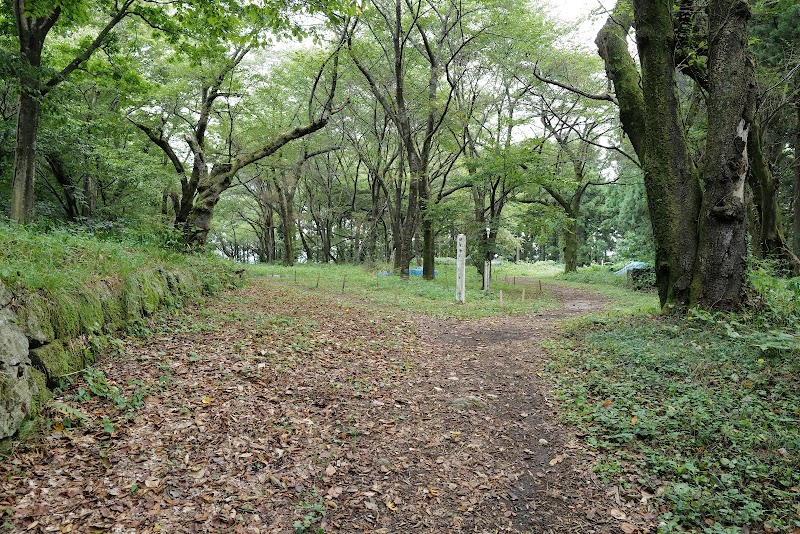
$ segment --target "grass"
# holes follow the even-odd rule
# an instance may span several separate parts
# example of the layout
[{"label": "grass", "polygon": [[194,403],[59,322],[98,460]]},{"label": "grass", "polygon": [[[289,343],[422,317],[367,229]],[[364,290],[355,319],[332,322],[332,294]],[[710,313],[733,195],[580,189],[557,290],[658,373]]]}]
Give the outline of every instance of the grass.
[{"label": "grass", "polygon": [[[455,265],[437,264],[439,275],[434,281],[426,281],[414,276],[403,282],[397,275],[383,276],[379,273],[389,268],[385,265],[368,270],[358,266],[337,265],[303,264],[292,267],[261,265],[250,265],[249,270],[257,276],[273,277],[276,284],[294,285],[312,291],[340,294],[384,306],[396,307],[408,312],[440,317],[477,318],[500,314],[519,315],[534,312],[557,304],[546,291],[539,293],[538,283],[524,284],[514,282],[513,276],[528,276],[533,280],[546,279],[553,273],[532,268],[526,269],[513,265],[495,267],[491,289],[487,292],[481,291],[481,281],[475,267],[467,266],[465,304],[455,303]],[[504,304],[500,305],[501,290]],[[525,289],[525,301],[521,300]]]},{"label": "grass", "polygon": [[53,293],[76,290],[97,279],[107,277],[122,276],[144,268],[176,268],[199,274],[204,279],[212,279],[225,269],[222,265],[230,263],[215,255],[194,255],[184,254],[153,245],[144,244],[134,236],[102,238],[77,228],[63,227],[43,231],[37,228],[11,224],[0,219],[0,280],[15,290],[39,291],[43,290]]},{"label": "grass", "polygon": [[[501,314],[521,315],[556,306],[557,302],[544,287],[540,294],[538,282],[585,289],[604,295],[610,302],[606,314],[621,315],[656,310],[657,298],[655,292],[633,291],[625,287],[625,278],[616,276],[604,267],[581,268],[577,274],[563,275],[563,265],[552,262],[520,263],[503,262],[493,267],[490,291],[481,291],[481,279],[475,268],[468,265],[466,272],[466,298],[463,304],[455,304],[455,267],[450,260],[437,261],[436,269],[439,273],[434,281],[426,281],[414,276],[403,282],[397,275],[381,276],[381,271],[390,272],[390,266],[380,265],[370,270],[357,266],[328,264],[299,264],[292,267],[259,264],[248,266],[252,274],[274,278],[277,284],[295,285],[310,290],[342,294],[343,284],[345,295],[384,306],[395,306],[405,311],[439,317],[478,318]],[[500,305],[500,290],[503,294],[503,306]],[[523,303],[523,289],[526,297]]]},{"label": "grass", "polygon": [[763,527],[766,532],[795,532],[800,523],[800,351],[789,347],[759,346],[757,327],[726,317],[701,312],[686,318],[646,315],[615,319],[598,326],[589,318],[575,324],[552,348],[551,376],[558,384],[558,394],[567,421],[580,427],[588,445],[599,452],[596,471],[606,482],[645,490],[661,508],[659,532],[740,532],[743,527]]}]

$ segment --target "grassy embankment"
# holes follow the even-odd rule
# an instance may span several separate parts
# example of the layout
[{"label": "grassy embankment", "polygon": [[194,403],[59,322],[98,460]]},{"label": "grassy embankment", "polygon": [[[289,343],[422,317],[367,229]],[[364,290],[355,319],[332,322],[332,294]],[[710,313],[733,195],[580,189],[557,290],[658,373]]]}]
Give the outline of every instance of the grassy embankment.
[{"label": "grassy embankment", "polygon": [[91,365],[96,355],[107,346],[115,332],[142,324],[143,318],[159,310],[182,305],[186,300],[200,298],[230,286],[235,280],[233,264],[213,255],[196,256],[171,252],[152,236],[136,235],[101,238],[83,231],[63,228],[46,230],[13,225],[0,221],[0,293],[3,297],[2,307],[13,314],[13,319],[29,340],[30,376],[36,396],[32,401],[4,399],[14,388],[0,388],[0,401],[32,403],[26,408],[29,418],[36,416],[48,394],[45,385],[51,389],[58,386],[63,378]]}]

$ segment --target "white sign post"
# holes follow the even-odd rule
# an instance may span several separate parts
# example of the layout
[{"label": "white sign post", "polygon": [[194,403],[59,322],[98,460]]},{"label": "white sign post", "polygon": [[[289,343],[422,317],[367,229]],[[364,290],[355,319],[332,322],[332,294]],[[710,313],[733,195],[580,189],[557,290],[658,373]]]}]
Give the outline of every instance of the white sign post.
[{"label": "white sign post", "polygon": [[465,300],[465,272],[466,250],[466,236],[460,233],[457,237],[457,258],[456,265],[457,269],[456,278],[456,301],[463,304]]},{"label": "white sign post", "polygon": [[[487,259],[484,264],[483,281],[483,289],[487,292],[489,289],[491,277],[491,261]],[[491,230],[490,226],[485,228],[486,233],[487,247],[489,239]]]}]

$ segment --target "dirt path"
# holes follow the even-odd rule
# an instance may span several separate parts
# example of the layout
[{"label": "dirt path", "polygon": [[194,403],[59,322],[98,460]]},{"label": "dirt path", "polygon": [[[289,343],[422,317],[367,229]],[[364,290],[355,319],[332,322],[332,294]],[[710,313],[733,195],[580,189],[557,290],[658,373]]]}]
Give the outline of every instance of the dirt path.
[{"label": "dirt path", "polygon": [[540,373],[545,365],[541,344],[553,333],[555,321],[603,307],[602,299],[588,292],[550,287],[564,306],[532,316],[465,321],[426,319],[415,324],[409,318],[365,305],[273,286],[269,280],[256,280],[247,288],[153,326],[152,336],[144,341],[128,340],[96,366],[130,404],[137,389],[144,402],[135,410],[116,409],[111,401],[78,390],[92,390],[83,378],[56,400],[85,414],[88,421],[77,428],[68,427],[73,415],[50,411],[54,426],[38,441],[23,446],[3,462],[0,496],[8,529],[35,532],[319,532],[555,532],[648,532],[649,522],[611,488],[604,488],[591,472],[591,457],[581,451],[572,432],[559,424]]}]

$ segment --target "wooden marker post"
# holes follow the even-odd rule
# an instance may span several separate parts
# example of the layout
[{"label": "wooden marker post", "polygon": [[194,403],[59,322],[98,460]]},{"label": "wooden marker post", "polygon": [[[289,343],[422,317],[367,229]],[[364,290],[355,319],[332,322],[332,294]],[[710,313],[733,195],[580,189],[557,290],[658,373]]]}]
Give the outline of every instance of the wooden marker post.
[{"label": "wooden marker post", "polygon": [[503,305],[503,292],[501,289],[499,292],[499,300],[500,306],[502,309]]},{"label": "wooden marker post", "polygon": [[522,289],[522,300],[523,304],[525,301],[526,289],[524,286]]},{"label": "wooden marker post", "polygon": [[345,289],[346,279],[347,275],[345,274],[343,277],[342,289],[342,293],[346,292],[345,291]]},{"label": "wooden marker post", "polygon": [[542,284],[541,280],[538,281],[539,287],[539,294],[541,295],[543,293]]},{"label": "wooden marker post", "polygon": [[395,304],[398,304],[398,285],[395,285],[394,290],[394,300]]},{"label": "wooden marker post", "polygon": [[319,287],[320,277],[320,273],[318,273],[316,284],[316,288],[318,289]]},{"label": "wooden marker post", "polygon": [[466,250],[466,236],[460,233],[457,237],[457,258],[456,265],[457,269],[456,276],[456,301],[459,303],[465,303],[465,272]]}]

